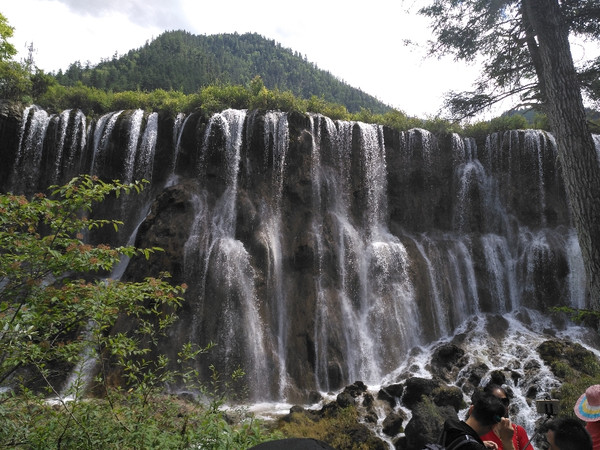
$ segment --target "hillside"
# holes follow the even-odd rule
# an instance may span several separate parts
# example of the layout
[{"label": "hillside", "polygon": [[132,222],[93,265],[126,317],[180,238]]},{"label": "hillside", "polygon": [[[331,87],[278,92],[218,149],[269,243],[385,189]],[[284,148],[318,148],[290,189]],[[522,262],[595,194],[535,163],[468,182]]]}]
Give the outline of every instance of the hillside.
[{"label": "hillside", "polygon": [[268,89],[290,90],[297,97],[308,98],[314,95],[323,98],[327,101],[344,105],[352,113],[366,107],[375,113],[384,113],[392,109],[374,97],[341,81],[329,72],[320,69],[299,54],[255,33],[239,34],[195,35],[185,31],[170,31],[162,34],[152,41],[137,49],[129,51],[126,55],[114,55],[112,59],[103,61],[95,66],[82,66],[81,62],[74,62],[64,73],[60,71],[55,75],[61,84],[68,86],[81,82],[85,85],[116,92],[130,90],[150,91],[155,89],[178,90],[188,94],[208,85],[222,83],[247,85],[256,75],[260,76]]}]

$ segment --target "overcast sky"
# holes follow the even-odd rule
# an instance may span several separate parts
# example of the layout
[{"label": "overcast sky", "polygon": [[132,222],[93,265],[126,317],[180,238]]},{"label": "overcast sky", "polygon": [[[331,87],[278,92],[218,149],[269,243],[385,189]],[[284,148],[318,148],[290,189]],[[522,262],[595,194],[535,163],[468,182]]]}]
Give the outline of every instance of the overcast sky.
[{"label": "overcast sky", "polygon": [[436,115],[441,107],[444,91],[469,89],[477,74],[476,68],[449,60],[426,59],[424,47],[403,45],[406,38],[424,44],[429,36],[428,21],[415,13],[428,0],[303,0],[297,3],[280,0],[1,0],[0,11],[15,29],[11,42],[19,51],[18,60],[26,57],[26,45],[33,42],[35,65],[46,71],[64,70],[75,61],[97,63],[101,60],[142,46],[165,31],[183,29],[195,34],[256,32],[306,56],[308,60],[349,84],[408,114],[424,118]]}]

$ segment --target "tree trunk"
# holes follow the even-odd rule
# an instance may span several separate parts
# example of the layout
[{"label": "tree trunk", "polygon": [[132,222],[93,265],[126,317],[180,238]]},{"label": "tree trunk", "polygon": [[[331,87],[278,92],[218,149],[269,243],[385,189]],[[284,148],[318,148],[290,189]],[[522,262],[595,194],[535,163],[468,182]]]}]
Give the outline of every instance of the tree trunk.
[{"label": "tree trunk", "polygon": [[523,4],[537,37],[541,66],[540,82],[547,90],[542,93],[547,103],[547,109],[550,121],[557,143],[560,161],[574,224],[577,231],[585,268],[592,307],[600,310],[600,164],[591,133],[587,125],[581,92],[572,57],[568,37],[568,31],[563,22],[558,0],[523,0]]}]

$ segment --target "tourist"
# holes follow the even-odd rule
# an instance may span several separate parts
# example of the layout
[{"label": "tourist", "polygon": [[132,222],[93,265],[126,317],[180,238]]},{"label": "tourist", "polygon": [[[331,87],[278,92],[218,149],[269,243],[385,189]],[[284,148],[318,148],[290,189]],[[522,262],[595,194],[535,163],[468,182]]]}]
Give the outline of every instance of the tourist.
[{"label": "tourist", "polygon": [[[521,426],[513,423],[513,427],[515,431],[513,435],[513,445],[515,450],[523,450],[527,445],[527,450],[534,450],[530,443],[528,447],[529,439],[526,430]],[[509,416],[509,407],[510,401],[506,390],[497,384],[491,383],[485,386],[484,391],[492,394],[501,401],[505,408],[504,418]],[[497,430],[498,426],[495,426],[487,433],[480,438],[484,441],[491,441],[497,444],[499,450],[504,450],[501,439]]]},{"label": "tourist", "polygon": [[442,437],[440,443],[448,447],[454,442],[456,445],[461,439],[469,442],[460,446],[460,450],[480,450],[497,448],[497,445],[492,442],[488,442],[484,443],[481,437],[487,434],[496,425],[504,450],[514,450],[512,439],[514,431],[509,419],[504,417],[505,412],[505,408],[501,401],[491,393],[479,389],[472,395],[472,404],[469,409],[466,421],[460,421],[456,419],[449,419],[445,421],[442,433]]},{"label": "tourist", "polygon": [[585,428],[591,437],[594,450],[600,450],[600,385],[593,385],[588,387],[575,404],[574,411],[577,416],[586,423]]},{"label": "tourist", "polygon": [[591,437],[584,427],[577,419],[571,418],[560,418],[552,421],[545,425],[546,433],[546,441],[549,446],[547,450],[593,450]]}]

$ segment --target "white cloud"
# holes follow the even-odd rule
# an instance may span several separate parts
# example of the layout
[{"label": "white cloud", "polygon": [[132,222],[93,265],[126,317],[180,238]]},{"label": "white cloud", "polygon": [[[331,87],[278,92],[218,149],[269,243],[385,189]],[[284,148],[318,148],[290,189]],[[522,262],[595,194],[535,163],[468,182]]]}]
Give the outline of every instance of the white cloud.
[{"label": "white cloud", "polygon": [[70,11],[76,14],[95,18],[104,17],[110,17],[116,15],[123,15],[130,21],[135,24],[145,27],[155,27],[167,29],[179,28],[187,23],[187,19],[182,12],[181,4],[181,0],[171,0],[169,1],[159,0],[51,0],[45,0],[52,3],[56,2],[61,3],[68,7]]}]

